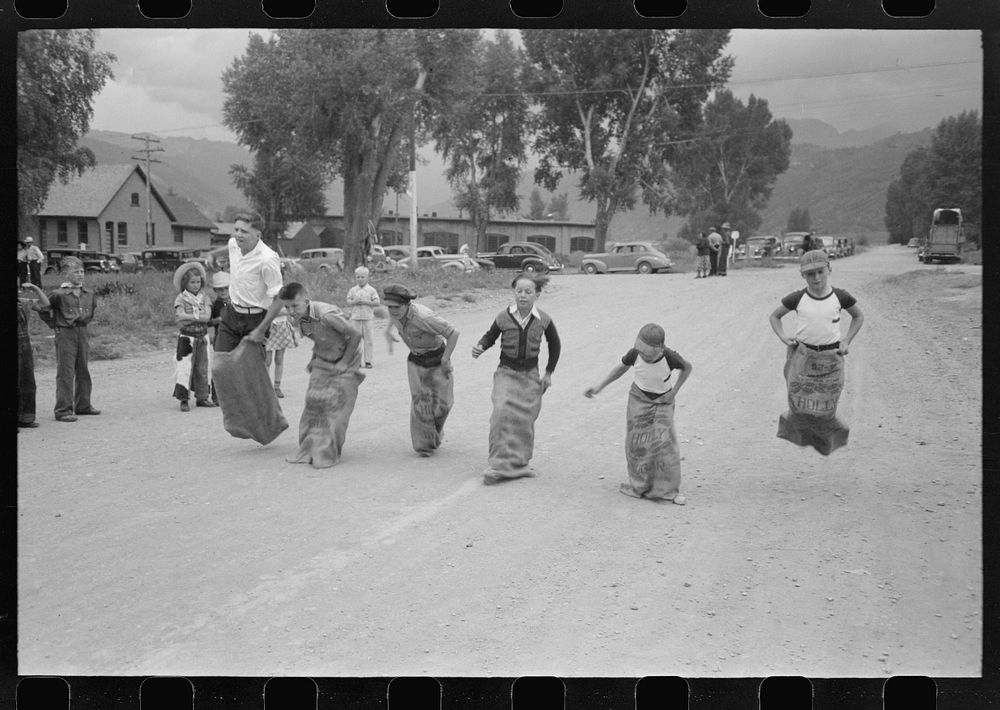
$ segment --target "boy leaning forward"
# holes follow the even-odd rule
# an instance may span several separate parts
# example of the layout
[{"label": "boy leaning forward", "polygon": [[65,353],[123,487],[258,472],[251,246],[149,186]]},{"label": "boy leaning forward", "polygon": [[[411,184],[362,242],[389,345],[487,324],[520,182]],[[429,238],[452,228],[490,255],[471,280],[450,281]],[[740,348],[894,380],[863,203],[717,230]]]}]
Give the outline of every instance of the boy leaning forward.
[{"label": "boy leaning forward", "polygon": [[[770,317],[772,329],[787,348],[784,372],[787,388],[789,410],[780,416],[777,436],[801,446],[811,446],[825,456],[847,443],[850,427],[836,416],[837,405],[844,383],[844,358],[865,319],[854,297],[846,291],[829,285],[830,263],[824,250],[812,250],[803,254],[800,260],[800,270],[807,287],[785,296]],[[794,337],[786,336],[781,320],[784,316],[794,311],[798,316]],[[841,334],[841,313],[845,309],[852,317],[846,334]]]}]

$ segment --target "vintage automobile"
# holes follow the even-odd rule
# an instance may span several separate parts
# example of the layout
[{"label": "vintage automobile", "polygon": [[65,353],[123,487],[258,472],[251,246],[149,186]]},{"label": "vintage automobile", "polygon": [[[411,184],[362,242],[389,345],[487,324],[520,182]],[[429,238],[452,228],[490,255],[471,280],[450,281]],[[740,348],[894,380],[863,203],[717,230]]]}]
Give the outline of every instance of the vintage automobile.
[{"label": "vintage automobile", "polygon": [[143,270],[148,271],[155,271],[172,272],[186,262],[197,261],[207,266],[207,260],[201,256],[202,249],[196,248],[156,247],[150,247],[142,251]]},{"label": "vintage automobile", "polygon": [[60,270],[61,261],[64,257],[71,256],[79,258],[83,262],[84,270],[91,273],[107,273],[115,270],[110,263],[108,255],[94,251],[65,248],[67,249],[50,249],[45,253],[46,261],[44,273],[54,273]]},{"label": "vintage automobile", "polygon": [[811,235],[811,232],[789,232],[782,236],[781,248],[783,256],[793,257],[797,258],[804,252],[803,243],[807,235]]},{"label": "vintage automobile", "polygon": [[673,268],[673,264],[669,257],[657,249],[650,242],[626,242],[613,244],[606,252],[585,254],[582,260],[580,268],[584,273],[591,274],[614,272],[635,272],[645,274],[661,271],[668,271]]},{"label": "vintage automobile", "polygon": [[141,273],[144,269],[141,252],[125,252],[116,255],[119,262],[119,266],[121,273]]},{"label": "vintage automobile", "polygon": [[299,256],[299,264],[303,266],[310,265],[317,265],[321,269],[334,269],[341,272],[345,269],[344,254],[343,248],[329,247],[302,250]]},{"label": "vintage automobile", "polygon": [[819,236],[813,238],[819,240],[821,244],[821,248],[825,251],[830,259],[835,259],[844,256],[838,240],[831,236]]},{"label": "vintage automobile", "polygon": [[919,248],[921,245],[921,239],[914,237],[909,240],[907,244],[907,248]]},{"label": "vintage automobile", "polygon": [[528,272],[537,272],[541,273],[562,271],[563,266],[547,247],[535,242],[508,242],[500,245],[496,252],[479,254],[477,258],[489,261],[497,269],[513,269]]},{"label": "vintage automobile", "polygon": [[760,259],[765,256],[776,256],[780,254],[781,246],[776,236],[754,236],[746,239],[744,244],[739,246],[736,256],[738,258],[746,258],[747,254],[753,259]]}]

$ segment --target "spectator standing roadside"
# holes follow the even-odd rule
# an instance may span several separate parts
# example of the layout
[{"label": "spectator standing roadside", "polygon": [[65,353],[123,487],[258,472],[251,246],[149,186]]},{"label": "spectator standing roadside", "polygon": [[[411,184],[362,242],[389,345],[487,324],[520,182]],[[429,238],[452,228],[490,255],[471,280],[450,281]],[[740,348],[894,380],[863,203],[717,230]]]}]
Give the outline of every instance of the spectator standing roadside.
[{"label": "spectator standing roadside", "polygon": [[722,237],[718,230],[718,227],[713,225],[708,236],[709,248],[709,260],[710,264],[709,276],[714,276],[719,274],[719,261],[722,242]]},{"label": "spectator standing roadside", "polygon": [[93,407],[91,402],[92,382],[89,370],[89,332],[88,325],[93,319],[96,308],[96,293],[84,284],[85,274],[83,263],[79,258],[71,256],[62,258],[61,270],[65,280],[49,297],[49,309],[43,309],[40,313],[55,331],[55,345],[57,369],[55,420],[65,422],[76,422],[79,415],[98,415],[102,412]]},{"label": "spectator standing roadside", "polygon": [[704,231],[700,231],[696,244],[697,258],[697,274],[696,278],[704,278],[708,277],[710,270],[710,247],[707,235]]},{"label": "spectator standing roadside", "polygon": [[290,282],[279,291],[278,297],[305,336],[313,340],[313,354],[307,368],[310,375],[305,397],[305,403],[299,426],[299,450],[290,463],[308,463],[314,468],[327,468],[336,465],[340,459],[351,414],[355,406],[360,383],[366,378],[361,369],[360,332],[348,321],[344,312],[336,305],[309,300],[305,287],[297,282]]},{"label": "spectator standing roadside", "polygon": [[190,412],[189,402],[191,391],[195,393],[196,407],[212,407],[216,406],[211,400],[210,359],[208,329],[211,316],[211,305],[205,290],[205,269],[199,262],[184,263],[176,270],[173,279],[174,285],[178,292],[173,304],[176,321],[179,327],[176,349],[175,381],[173,395],[180,403],[181,411]]},{"label": "spectator standing roadside", "polygon": [[[801,446],[811,446],[825,456],[847,443],[850,428],[836,416],[837,404],[844,385],[844,358],[865,319],[854,297],[846,291],[829,285],[828,280],[831,271],[827,254],[820,249],[804,253],[800,259],[800,272],[807,286],[784,297],[769,319],[773,331],[787,347],[784,371],[788,396],[788,411],[780,415],[777,436]],[[781,318],[794,311],[798,317],[794,337],[785,336]],[[852,318],[847,334],[841,335],[841,310],[846,310]]]},{"label": "spectator standing roadside", "polygon": [[17,255],[17,261],[18,283],[19,287],[30,282],[28,259],[28,250],[27,245],[23,240],[18,240]]},{"label": "spectator standing roadside", "polygon": [[[490,423],[488,468],[484,473],[484,484],[489,485],[516,478],[536,476],[536,472],[529,464],[533,454],[535,423],[540,412],[543,395],[551,385],[551,378],[560,356],[561,344],[556,328],[550,316],[534,306],[549,277],[521,273],[512,280],[514,303],[499,313],[489,329],[472,349],[473,358],[477,358],[500,338],[500,363],[494,374],[492,396],[493,408]],[[538,363],[543,337],[547,343],[548,355],[544,377],[538,377]]]},{"label": "spectator standing roadside", "polygon": [[[36,384],[34,374],[33,352],[29,329],[31,311],[44,311],[50,307],[49,299],[42,290],[28,281],[19,284],[20,292],[18,298],[17,325],[18,347],[18,428],[34,428],[39,426],[36,420]],[[28,294],[34,294],[34,298],[28,297]]]},{"label": "spectator standing roadside", "polygon": [[[213,273],[210,279],[210,283],[215,295],[211,305],[209,325],[210,341],[214,351],[214,343],[218,336],[218,330],[222,314],[229,301],[229,273],[224,271]],[[219,402],[213,377],[211,387],[211,401],[218,406]]]},{"label": "spectator standing roadside", "polygon": [[397,333],[410,350],[407,360],[407,372],[411,398],[410,421],[411,442],[415,451],[422,457],[432,456],[442,442],[444,426],[454,402],[454,381],[451,357],[460,335],[453,325],[424,305],[413,302],[417,295],[402,284],[388,284],[382,292],[390,320],[384,336],[391,354]]},{"label": "spectator standing roadside", "polygon": [[377,290],[369,284],[370,270],[364,266],[360,266],[355,269],[355,277],[356,285],[350,288],[347,294],[346,301],[351,308],[350,319],[362,334],[364,368],[373,368],[374,353],[373,346],[373,326],[374,308],[381,304]]},{"label": "spectator standing roadside", "polygon": [[733,243],[730,224],[725,221],[721,226],[721,243],[718,258],[717,273],[721,276],[726,276],[727,272],[728,262]]},{"label": "spectator standing roadside", "polygon": [[27,247],[27,258],[29,273],[29,280],[36,286],[41,288],[42,284],[41,275],[44,256],[39,248],[35,246],[33,238],[29,236],[24,239]]}]

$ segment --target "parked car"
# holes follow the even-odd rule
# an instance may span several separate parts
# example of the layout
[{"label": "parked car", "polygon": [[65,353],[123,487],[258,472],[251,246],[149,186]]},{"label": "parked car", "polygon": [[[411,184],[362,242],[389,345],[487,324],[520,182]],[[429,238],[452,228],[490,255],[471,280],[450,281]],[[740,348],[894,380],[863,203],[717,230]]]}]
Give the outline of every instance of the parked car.
[{"label": "parked car", "polygon": [[229,267],[229,256],[228,245],[223,245],[211,249],[205,253],[203,255],[212,271],[228,271]]},{"label": "parked car", "polygon": [[116,255],[119,261],[119,268],[122,273],[141,273],[144,269],[141,252],[126,252]]},{"label": "parked car", "polygon": [[98,256],[108,265],[106,271],[112,273],[119,273],[121,270],[121,266],[120,257],[117,255],[108,253],[98,252]]},{"label": "parked car", "polygon": [[671,270],[673,266],[672,261],[662,252],[657,249],[649,242],[614,243],[609,250],[605,252],[584,254],[580,268],[584,273],[593,274],[620,271],[636,272],[645,274]]},{"label": "parked car", "polygon": [[383,272],[393,271],[396,267],[396,261],[388,256],[384,247],[378,244],[372,244],[370,253],[367,259],[367,265],[372,271]]},{"label": "parked car", "polygon": [[780,253],[781,247],[776,236],[754,236],[746,239],[745,244],[741,245],[737,253],[737,258],[746,258],[747,254],[753,259],[760,259],[765,256],[776,256]]},{"label": "parked car", "polygon": [[106,255],[95,251],[65,248],[67,249],[51,249],[46,252],[46,265],[43,273],[53,273],[59,271],[61,267],[61,262],[64,257],[71,256],[77,257],[83,262],[84,270],[91,273],[105,273],[114,271]]},{"label": "parked car", "polygon": [[798,257],[803,253],[803,243],[806,236],[813,234],[810,232],[789,232],[782,236],[782,252],[783,256]]},{"label": "parked car", "polygon": [[830,259],[840,258],[843,254],[837,240],[831,236],[819,236],[814,238],[819,240],[822,248],[827,254]]},{"label": "parked car", "polygon": [[918,248],[921,246],[920,239],[915,237],[916,238],[911,238],[907,244],[907,248]]},{"label": "parked car", "polygon": [[529,272],[538,272],[542,273],[562,270],[563,266],[545,246],[534,242],[508,242],[501,245],[495,253],[479,253],[478,258],[487,260],[499,269],[514,269]]},{"label": "parked car", "polygon": [[322,269],[335,269],[341,272],[345,269],[344,254],[343,248],[325,247],[303,250],[299,255],[300,264],[304,266],[307,265],[317,265]]},{"label": "parked car", "polygon": [[208,267],[207,259],[201,256],[201,248],[150,247],[142,251],[143,270],[148,271],[157,271],[172,272],[180,267],[183,262],[197,261]]}]

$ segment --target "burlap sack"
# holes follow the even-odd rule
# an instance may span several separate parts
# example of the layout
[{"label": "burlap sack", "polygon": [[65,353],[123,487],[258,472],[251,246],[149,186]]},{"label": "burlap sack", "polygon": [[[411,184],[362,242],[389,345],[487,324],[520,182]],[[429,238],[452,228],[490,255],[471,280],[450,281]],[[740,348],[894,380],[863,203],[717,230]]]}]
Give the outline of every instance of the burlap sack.
[{"label": "burlap sack", "polygon": [[270,381],[265,363],[263,346],[243,339],[232,352],[213,352],[212,376],[223,414],[224,429],[234,437],[252,439],[262,444],[268,444],[289,426],[281,411],[279,403]]},{"label": "burlap sack", "polygon": [[357,368],[338,373],[333,371],[333,365],[315,356],[309,364],[310,377],[305,397],[305,404],[299,426],[299,448],[297,454],[287,461],[294,463],[308,463],[314,468],[327,468],[338,464],[342,452],[351,415],[355,406],[360,383],[366,378]]},{"label": "burlap sack", "polygon": [[408,378],[411,395],[410,427],[412,446],[419,453],[429,454],[439,447],[442,439],[444,425],[454,402],[453,388],[454,380],[451,373],[446,374],[440,365],[435,367],[423,367],[411,361],[407,361]]},{"label": "burlap sack", "polygon": [[844,358],[836,350],[814,351],[801,344],[789,347],[784,370],[787,387],[789,410],[780,416],[777,436],[800,446],[811,446],[824,455],[828,455],[848,442],[849,427],[836,416],[838,401],[844,385]]}]

